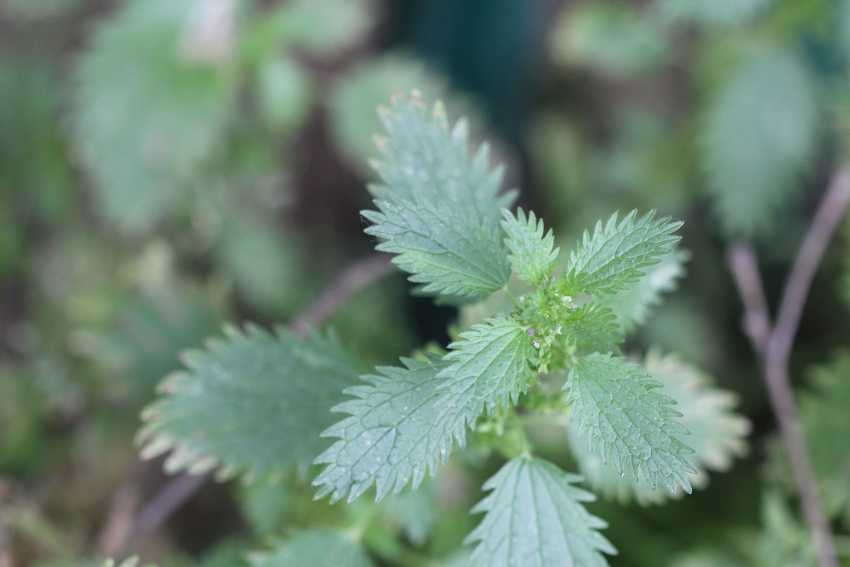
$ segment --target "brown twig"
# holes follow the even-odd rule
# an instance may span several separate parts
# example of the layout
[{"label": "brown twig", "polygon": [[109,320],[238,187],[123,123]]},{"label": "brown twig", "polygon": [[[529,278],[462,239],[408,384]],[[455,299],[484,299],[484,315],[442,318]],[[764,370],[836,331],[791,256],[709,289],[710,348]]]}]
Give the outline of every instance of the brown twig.
[{"label": "brown twig", "polygon": [[392,268],[389,255],[383,254],[368,257],[352,265],[306,309],[294,318],[289,327],[295,335],[305,337],[309,327],[320,325],[325,321],[354,295],[367,286],[390,272]]},{"label": "brown twig", "polygon": [[727,251],[727,261],[734,278],[745,309],[742,322],[742,326],[760,360],[763,360],[771,334],[771,324],[768,306],[758,266],[756,252],[750,243],[743,241],[739,241],[732,244]]},{"label": "brown twig", "polygon": [[729,252],[730,266],[747,312],[744,321],[767,320],[768,328],[767,339],[745,326],[745,330],[759,356],[772,407],[778,421],[782,438],[788,450],[791,465],[800,495],[802,507],[812,536],[820,567],[839,567],[833,538],[819,497],[817,484],[799,418],[790,381],[788,364],[792,347],[812,281],[828,244],[850,204],[850,172],[843,166],[832,179],[796,257],[784,289],[775,326],[770,329],[763,289],[760,281],[755,253],[750,245],[734,245]]},{"label": "brown twig", "polygon": [[[305,337],[310,326],[319,326],[356,294],[391,271],[390,256],[382,254],[370,256],[351,265],[315,300],[303,311],[291,320],[290,328],[295,335]],[[165,521],[205,484],[212,474],[192,475],[185,472],[173,478],[142,506],[135,518],[133,529],[125,541],[125,546],[160,527]]]}]

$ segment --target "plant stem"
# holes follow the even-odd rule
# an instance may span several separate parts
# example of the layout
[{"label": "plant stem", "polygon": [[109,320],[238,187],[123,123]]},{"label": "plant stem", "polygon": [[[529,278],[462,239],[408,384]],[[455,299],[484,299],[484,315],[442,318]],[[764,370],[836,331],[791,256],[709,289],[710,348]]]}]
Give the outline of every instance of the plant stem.
[{"label": "plant stem", "polygon": [[[834,543],[827,518],[821,505],[817,484],[799,418],[790,381],[788,366],[791,351],[807,296],[816,271],[830,240],[850,204],[850,174],[846,167],[841,167],[832,179],[800,248],[785,285],[775,326],[771,330],[763,289],[758,275],[757,259],[751,245],[739,244],[729,248],[730,267],[745,307],[745,330],[759,356],[772,407],[777,419],[783,441],[787,447],[802,506],[821,567],[839,567]],[[765,335],[758,327],[766,323],[768,331]]]},{"label": "plant stem", "polygon": [[507,295],[509,297],[513,304],[516,308],[520,308],[521,307],[518,301],[517,300],[509,290],[506,284],[502,289]]}]

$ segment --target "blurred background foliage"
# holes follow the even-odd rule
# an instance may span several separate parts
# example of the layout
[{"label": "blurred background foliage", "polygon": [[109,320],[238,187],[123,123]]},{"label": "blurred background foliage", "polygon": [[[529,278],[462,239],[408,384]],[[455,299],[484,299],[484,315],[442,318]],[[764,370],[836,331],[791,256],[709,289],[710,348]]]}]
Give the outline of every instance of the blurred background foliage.
[{"label": "blurred background foliage", "polygon": [[[726,447],[707,447],[701,466],[714,472],[693,496],[674,499],[626,490],[602,470],[583,471],[603,496],[590,510],[612,524],[605,533],[621,551],[611,566],[648,567],[813,566],[811,546],[754,358],[740,328],[741,307],[722,258],[727,242],[750,237],[759,248],[769,299],[773,304],[824,184],[845,157],[850,126],[850,0],[824,0],[4,0],[0,5],[0,567],[99,565],[104,555],[135,552],[163,566],[291,565],[317,547],[337,553],[344,565],[463,565],[462,540],[478,520],[467,513],[497,462],[483,462],[473,448],[450,462],[427,488],[373,504],[359,501],[349,507],[312,502],[307,471],[251,483],[208,483],[159,529],[127,543],[137,509],[167,483],[160,462],[140,463],[133,444],[140,409],[152,400],[158,380],[179,367],[177,353],[219,333],[223,322],[285,323],[305,308],[343,269],[372,250],[358,211],[367,206],[373,134],[380,129],[375,106],[410,88],[446,101],[451,118],[470,115],[475,139],[492,138],[498,158],[508,164],[507,184],[522,187],[521,204],[538,212],[568,249],[581,232],[616,210],[653,209],[685,220],[681,253],[690,258],[678,292],[653,313],[624,351],[647,356],[687,404],[688,391],[715,385],[724,388],[705,408],[738,440]],[[831,247],[813,287],[792,362],[809,443],[844,563],[850,566],[850,373],[848,312],[850,260],[845,234]],[[427,340],[445,345],[456,311],[410,296],[405,278],[395,273],[357,295],[329,321],[365,364],[389,363]],[[570,470],[577,470],[562,428],[541,425],[531,435],[543,454]],[[335,532],[303,531],[322,525],[356,530],[369,556]]]}]

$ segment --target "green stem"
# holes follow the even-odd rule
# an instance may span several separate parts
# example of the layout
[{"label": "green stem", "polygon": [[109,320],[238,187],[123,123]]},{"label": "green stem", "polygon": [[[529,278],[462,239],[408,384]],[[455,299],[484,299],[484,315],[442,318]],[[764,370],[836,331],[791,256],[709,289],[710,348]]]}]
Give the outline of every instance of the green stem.
[{"label": "green stem", "polygon": [[517,300],[509,290],[506,284],[502,289],[507,295],[510,299],[516,308],[520,308],[521,307],[518,301]]}]

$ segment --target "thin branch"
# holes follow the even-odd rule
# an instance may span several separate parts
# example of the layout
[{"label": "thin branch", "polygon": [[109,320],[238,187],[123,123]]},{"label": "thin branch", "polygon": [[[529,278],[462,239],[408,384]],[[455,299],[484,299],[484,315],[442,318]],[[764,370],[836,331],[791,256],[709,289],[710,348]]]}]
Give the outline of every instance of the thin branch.
[{"label": "thin branch", "polygon": [[828,244],[850,204],[850,172],[843,166],[832,179],[800,248],[788,277],[781,301],[776,325],[770,330],[763,289],[757,273],[757,262],[754,251],[750,245],[734,245],[729,252],[730,265],[746,311],[745,321],[767,321],[769,331],[766,343],[757,330],[745,328],[755,350],[759,355],[770,400],[780,428],[781,435],[786,446],[800,496],[803,509],[821,567],[839,567],[833,538],[819,497],[817,483],[800,422],[790,382],[788,364],[792,347],[812,281]]},{"label": "thin branch", "polygon": [[302,337],[306,336],[309,327],[321,325],[325,321],[354,295],[378,279],[388,274],[393,269],[390,261],[392,256],[385,254],[371,256],[357,262],[351,266],[306,309],[294,318],[290,326],[293,333]]},{"label": "thin branch", "polygon": [[845,215],[850,199],[850,172],[846,167],[842,167],[833,178],[820,204],[807,234],[796,257],[781,300],[776,325],[769,344],[766,359],[777,365],[787,366],[793,341],[797,331],[810,286],[825,251],[839,223]]},{"label": "thin branch", "polygon": [[[357,262],[350,266],[310,305],[293,319],[290,325],[292,331],[296,336],[305,337],[310,326],[319,326],[338,310],[356,294],[363,289],[391,272],[390,255],[381,254],[368,257]],[[136,516],[132,533],[127,539],[127,543],[134,542],[144,535],[154,531],[159,527],[194,494],[199,490],[212,475],[210,474],[194,475],[184,472],[173,478],[150,499],[145,503]]]},{"label": "thin branch", "polygon": [[212,474],[195,475],[184,472],[173,478],[148,501],[140,510],[135,519],[132,541],[154,531],[160,526],[184,503],[201,488]]},{"label": "thin branch", "polygon": [[735,281],[745,309],[742,324],[743,328],[760,360],[764,358],[771,332],[771,324],[768,306],[759,270],[756,252],[750,243],[743,241],[739,241],[732,244],[727,251],[727,263]]}]

